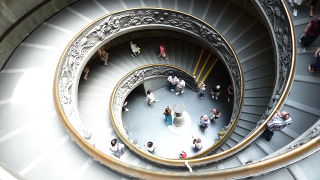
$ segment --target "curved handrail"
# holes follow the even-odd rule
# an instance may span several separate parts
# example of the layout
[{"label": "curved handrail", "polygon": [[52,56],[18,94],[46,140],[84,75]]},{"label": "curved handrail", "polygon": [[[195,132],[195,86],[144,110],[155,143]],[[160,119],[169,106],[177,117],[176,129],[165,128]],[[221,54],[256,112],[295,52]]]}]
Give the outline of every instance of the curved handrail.
[{"label": "curved handrail", "polygon": [[[320,148],[320,140],[319,135],[299,146],[287,152],[275,157],[263,161],[240,167],[238,167],[222,170],[210,172],[188,173],[179,173],[157,172],[136,167],[123,163],[111,158],[103,158],[104,154],[98,151],[92,151],[91,145],[79,135],[68,121],[63,121],[63,123],[70,134],[73,138],[84,150],[104,164],[111,168],[123,173],[130,174],[131,176],[149,179],[155,179],[186,178],[184,179],[199,177],[203,179],[224,178],[238,177],[238,178],[260,173],[271,171],[275,169],[294,162],[316,151]],[[285,62],[283,65],[290,66],[289,71],[283,71],[282,74],[286,74],[286,82],[283,93],[280,97],[274,97],[277,102],[275,108],[268,114],[273,114],[275,110],[279,108],[284,102],[292,82],[293,76],[293,72],[295,68],[295,57],[296,49],[294,32],[292,22],[288,10],[283,1],[274,1],[273,3],[280,3],[276,6],[281,9],[280,12],[282,20],[287,22],[289,36],[282,36],[290,39],[287,41],[291,46],[289,58],[280,54]],[[264,130],[266,123],[269,119],[268,117],[259,128],[257,128],[253,134],[243,141],[241,143],[242,147],[254,140],[254,136],[257,136]],[[62,110],[60,105],[55,102],[60,116],[62,120],[66,118]],[[57,87],[55,85],[55,100],[59,96]],[[235,152],[241,147],[237,145],[237,147],[232,148]],[[255,3],[260,4],[256,0]],[[222,153],[226,154],[226,151]]]},{"label": "curved handrail", "polygon": [[[211,152],[211,149],[215,148],[219,145],[230,135],[231,131],[235,126],[240,112],[240,107],[242,106],[243,92],[244,85],[240,63],[236,54],[226,39],[213,28],[204,22],[192,16],[176,11],[157,8],[141,8],[117,12],[99,19],[85,28],[72,40],[61,57],[57,70],[54,84],[58,90],[57,103],[65,111],[59,112],[65,114],[66,119],[62,120],[70,122],[80,134],[88,140],[91,138],[90,134],[86,129],[81,120],[75,102],[77,102],[75,95],[81,70],[92,54],[108,40],[126,32],[125,30],[132,30],[136,25],[138,28],[145,27],[150,23],[152,28],[174,28],[184,33],[188,33],[205,43],[220,56],[228,69],[233,83],[235,96],[234,101],[234,106],[229,125],[228,132],[221,140],[210,148],[195,157]],[[138,153],[156,161],[161,164],[175,166],[184,166],[182,160],[170,160],[157,157],[141,151]],[[130,146],[130,142],[120,133],[118,133],[120,139],[131,148],[135,146]],[[111,118],[115,118],[112,110],[111,112]],[[200,163],[202,161],[194,161]]]},{"label": "curved handrail", "polygon": [[[139,67],[126,74],[117,84],[112,93],[110,103],[110,115],[114,129],[119,136],[122,141],[133,151],[141,157],[150,161],[155,162],[159,164],[166,165],[175,165],[177,164],[181,166],[181,160],[171,159],[164,158],[147,153],[140,148],[134,145],[129,139],[128,135],[124,126],[121,121],[122,121],[121,115],[122,109],[122,105],[129,94],[134,88],[143,83],[145,79],[151,78],[155,76],[167,76],[174,72],[178,77],[182,77],[190,87],[194,90],[198,90],[198,85],[195,81],[192,74],[183,69],[179,67],[174,66],[165,64],[152,64]],[[185,159],[192,159],[206,155],[209,152],[211,152],[218,147],[224,142],[231,133],[233,129],[232,126],[236,125],[236,121],[233,121],[230,128],[227,131],[225,136],[224,136],[211,146],[204,151]]]},{"label": "curved handrail", "polygon": [[[176,178],[191,179],[197,178],[206,179],[213,179],[211,178],[220,179],[237,178],[246,177],[271,171],[297,161],[319,150],[320,146],[320,138],[319,134],[306,143],[302,144],[298,147],[293,149],[286,153],[281,154],[277,156],[263,161],[257,162],[252,163],[245,166],[208,172],[186,173],[172,173],[160,171],[156,171],[148,170],[130,165],[119,161],[115,158],[111,158],[100,151],[94,150],[86,147],[93,146],[85,140],[77,133],[72,125],[67,121],[62,121],[64,126],[68,131],[73,141],[74,141],[90,155],[94,158],[100,162],[113,169],[121,173],[125,173],[127,176],[148,179],[178,179]],[[60,106],[55,103],[57,109],[62,110]],[[64,115],[59,113],[61,119],[65,118]]]}]

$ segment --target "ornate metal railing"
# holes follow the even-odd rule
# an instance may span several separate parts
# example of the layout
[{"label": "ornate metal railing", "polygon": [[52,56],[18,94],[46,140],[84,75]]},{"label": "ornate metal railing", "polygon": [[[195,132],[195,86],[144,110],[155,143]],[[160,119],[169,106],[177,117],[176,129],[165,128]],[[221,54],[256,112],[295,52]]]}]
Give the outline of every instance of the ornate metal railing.
[{"label": "ornate metal railing", "polygon": [[271,101],[269,103],[266,111],[257,125],[257,127],[267,120],[273,114],[275,110],[282,106],[283,103],[289,92],[290,87],[293,81],[293,75],[295,68],[295,55],[296,57],[295,48],[295,42],[294,31],[290,16],[285,6],[282,1],[259,0],[255,0],[255,4],[259,8],[266,19],[268,25],[269,31],[273,38],[272,39],[274,43],[275,53],[277,68],[277,76],[273,94]]},{"label": "ornate metal railing", "polygon": [[[167,29],[187,34],[199,40],[207,46],[212,51],[216,53],[225,64],[231,77],[234,88],[234,101],[233,110],[230,121],[229,132],[234,128],[239,115],[242,104],[243,92],[243,81],[241,67],[238,59],[233,49],[221,34],[209,25],[197,18],[175,11],[164,9],[157,9],[145,8],[143,9],[134,9],[115,13],[104,17],[100,19],[88,26],[74,38],[62,56],[56,74],[55,88],[57,92],[56,97],[56,101],[60,111],[63,116],[63,121],[69,121],[74,128],[82,136],[90,142],[91,134],[85,127],[80,118],[77,107],[77,93],[79,78],[84,67],[91,56],[103,45],[114,38],[126,33],[144,29]],[[183,166],[183,162],[178,160],[165,161],[162,159],[157,163],[175,166]],[[225,135],[216,145],[221,144],[229,135]],[[126,143],[126,139],[122,134],[118,132],[119,137]],[[151,155],[144,152],[145,157],[151,157]],[[114,118],[114,112],[111,110],[111,118]],[[133,75],[132,78],[135,79],[140,75]],[[123,102],[117,100],[116,104],[122,104]],[[119,114],[119,109],[116,109],[117,115]],[[208,149],[204,154],[209,152]],[[114,93],[112,97],[116,97]],[[132,85],[127,84],[128,87]]]},{"label": "ornate metal railing", "polygon": [[149,79],[163,77],[167,77],[172,74],[175,74],[182,79],[184,79],[189,88],[197,92],[197,84],[192,76],[178,67],[174,67],[169,65],[164,65],[160,64],[158,65],[149,65],[138,68],[132,71],[122,78],[114,90],[110,103],[111,114],[112,118],[111,119],[113,123],[114,127],[117,132],[121,137],[126,138],[124,141],[127,145],[131,146],[132,145],[127,144],[129,137],[124,124],[123,126],[122,115],[122,106],[125,100],[131,91],[139,85]]},{"label": "ornate metal railing", "polygon": [[[188,87],[195,91],[198,91],[198,86],[194,79],[192,75],[185,71],[177,67],[172,66],[168,65],[161,64],[157,65],[149,65],[138,68],[132,71],[122,78],[115,88],[113,92],[112,97],[110,103],[111,115],[111,119],[114,127],[117,133],[123,140],[128,147],[134,147],[133,146],[128,139],[130,138],[122,119],[122,106],[125,100],[132,90],[147,80],[150,79],[162,77],[166,77],[166,78],[172,74],[176,74],[177,76],[185,81]],[[134,148],[129,148],[132,149]]]},{"label": "ornate metal railing", "polygon": [[[75,54],[80,55],[81,59],[74,57],[67,61],[70,67],[63,67],[57,71],[55,82],[55,96],[57,108],[60,115],[66,128],[76,142],[89,154],[102,163],[117,171],[136,177],[148,179],[159,179],[163,178],[170,179],[182,178],[186,179],[203,178],[238,178],[266,172],[285,166],[298,160],[297,157],[302,158],[316,151],[320,148],[320,144],[319,129],[315,130],[310,139],[300,142],[289,150],[275,157],[258,162],[255,162],[248,165],[223,170],[206,172],[184,173],[158,172],[135,167],[115,160],[109,157],[97,150],[76,131],[73,125],[67,119],[73,112],[68,110],[68,117],[62,107],[61,102],[65,104],[70,104],[68,91],[75,88],[69,80],[68,76],[79,77],[73,75],[84,67],[73,65],[79,61],[83,61],[83,55],[89,55],[94,52],[80,50],[74,50]],[[276,53],[275,56],[277,60],[277,77],[274,94],[265,115],[260,122],[260,126],[239,144],[232,148],[219,154],[208,157],[197,159],[190,163],[191,165],[204,163],[230,156],[239,151],[252,142],[264,130],[266,123],[275,110],[280,108],[284,101],[287,95],[292,82],[295,65],[295,53],[296,49],[293,25],[287,8],[284,1],[266,0],[255,0],[253,2],[266,20],[273,38]],[[96,39],[98,40],[104,37],[110,33],[116,32],[120,34],[124,31],[117,30],[120,19],[108,18],[108,22],[106,22],[98,29],[93,29],[84,32],[89,33],[97,33]],[[76,46],[72,49],[78,49],[79,45],[98,48],[100,45],[91,44],[86,37],[72,45]],[[210,39],[213,34],[209,31],[201,31],[203,36]],[[61,82],[61,86],[66,86],[65,91],[59,89],[57,84]],[[133,23],[141,23],[141,17],[139,14],[138,17]],[[151,18],[147,18],[145,21],[151,24],[155,22]],[[179,21],[169,20],[168,22],[179,25]],[[106,29],[108,33],[103,33],[101,29]],[[65,68],[71,70],[61,72]],[[216,46],[220,43],[214,43]],[[67,52],[63,55],[64,58]],[[63,65],[61,60],[60,65]],[[103,40],[100,42],[107,42]]]},{"label": "ornate metal railing", "polygon": [[274,89],[271,97],[267,107],[264,113],[261,117],[256,126],[242,141],[232,148],[225,151],[224,153],[232,155],[241,150],[246,147],[251,143],[257,138],[259,137],[266,127],[266,123],[271,119],[276,110],[280,109],[284,102],[289,92],[293,79],[295,68],[296,62],[296,52],[295,35],[292,22],[290,18],[290,14],[287,9],[285,4],[283,1],[269,0],[254,0],[253,3],[261,13],[267,25],[267,28],[273,42],[274,49],[274,53],[276,68],[276,75]]},{"label": "ornate metal railing", "polygon": [[296,52],[295,35],[293,26],[288,9],[283,1],[265,0],[254,0],[254,4],[260,12],[264,18],[266,22],[269,33],[271,35],[275,51],[276,67],[276,81],[274,86],[274,90],[269,103],[266,110],[260,119],[256,126],[256,128],[251,131],[243,141],[237,145],[248,144],[252,142],[262,133],[266,126],[266,124],[272,117],[276,110],[277,110],[283,105],[286,98],[289,93],[290,88],[292,84],[296,63]]},{"label": "ornate metal railing", "polygon": [[[129,149],[133,151],[141,157],[150,161],[163,165],[182,166],[184,161],[178,160],[168,159],[155,156],[151,154],[146,152],[132,143],[134,141],[130,137],[130,133],[123,123],[122,116],[122,106],[126,98],[133,89],[144,82],[149,79],[163,77],[167,78],[171,74],[176,74],[180,78],[185,80],[188,87],[195,91],[198,91],[198,85],[194,78],[192,74],[178,67],[162,64],[153,64],[140,67],[132,71],[122,78],[115,88],[112,95],[110,103],[111,115],[113,125],[115,130],[119,136]],[[232,127],[229,128],[225,136],[220,139],[206,150],[197,154],[197,155],[187,158],[190,159],[203,156],[212,151],[218,147],[226,140],[228,136],[233,130],[233,128],[237,121],[233,121],[231,124]],[[239,113],[240,108],[239,110],[234,112]]]}]

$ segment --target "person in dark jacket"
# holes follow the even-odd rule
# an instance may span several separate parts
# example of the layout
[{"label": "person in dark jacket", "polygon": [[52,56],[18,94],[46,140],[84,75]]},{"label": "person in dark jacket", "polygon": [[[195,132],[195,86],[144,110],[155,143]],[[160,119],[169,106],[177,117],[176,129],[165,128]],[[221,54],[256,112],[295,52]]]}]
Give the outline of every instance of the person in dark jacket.
[{"label": "person in dark jacket", "polygon": [[309,45],[316,40],[320,33],[320,20],[317,18],[315,18],[311,20],[311,21],[306,27],[302,36],[300,37],[299,42],[302,46],[303,47],[303,51],[305,51],[305,48]]}]

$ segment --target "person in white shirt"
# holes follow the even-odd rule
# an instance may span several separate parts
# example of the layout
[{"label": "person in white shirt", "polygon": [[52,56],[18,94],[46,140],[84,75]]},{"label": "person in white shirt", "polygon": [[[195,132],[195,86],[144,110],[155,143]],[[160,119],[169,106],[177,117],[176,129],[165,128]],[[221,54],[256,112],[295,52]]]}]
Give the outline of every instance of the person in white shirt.
[{"label": "person in white shirt", "polygon": [[124,150],[124,145],[120,143],[117,142],[117,139],[113,139],[111,142],[111,145],[110,150],[114,156],[120,159],[120,158],[124,153],[123,148]]},{"label": "person in white shirt", "polygon": [[135,57],[139,55],[140,54],[140,50],[141,50],[136,44],[131,41],[130,42],[130,43],[131,53],[132,51],[131,56],[134,57]]},{"label": "person in white shirt", "polygon": [[157,102],[161,100],[156,100],[152,91],[150,89],[148,90],[147,91],[147,102],[150,106],[153,102]]},{"label": "person in white shirt", "polygon": [[170,82],[169,87],[169,88],[171,91],[175,91],[176,86],[179,80],[177,77],[178,76],[173,75],[169,75],[167,80]]},{"label": "person in white shirt", "polygon": [[273,136],[275,131],[279,131],[288,125],[291,124],[292,120],[289,113],[285,111],[280,112],[277,110],[272,119],[267,123],[267,127],[263,134],[267,141],[270,141],[272,137]]},{"label": "person in white shirt", "polygon": [[176,86],[177,93],[176,94],[176,95],[181,94],[183,94],[185,89],[185,81],[183,80],[179,80]]}]

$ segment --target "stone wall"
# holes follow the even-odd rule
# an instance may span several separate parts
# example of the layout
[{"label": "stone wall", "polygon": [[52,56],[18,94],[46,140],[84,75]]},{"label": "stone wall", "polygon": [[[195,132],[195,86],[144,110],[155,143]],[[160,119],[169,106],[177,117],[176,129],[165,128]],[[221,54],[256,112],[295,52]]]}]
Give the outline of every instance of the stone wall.
[{"label": "stone wall", "polygon": [[32,31],[48,18],[67,6],[73,3],[78,0],[24,0],[26,1],[18,0],[0,0],[0,55],[0,68],[2,69],[6,61],[10,56],[15,49]]}]

